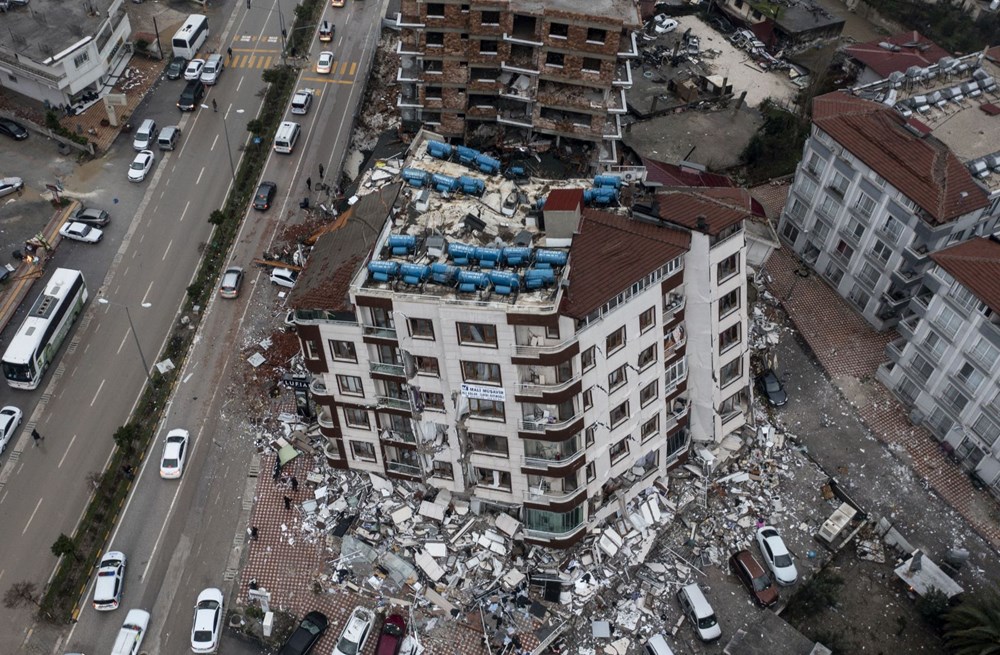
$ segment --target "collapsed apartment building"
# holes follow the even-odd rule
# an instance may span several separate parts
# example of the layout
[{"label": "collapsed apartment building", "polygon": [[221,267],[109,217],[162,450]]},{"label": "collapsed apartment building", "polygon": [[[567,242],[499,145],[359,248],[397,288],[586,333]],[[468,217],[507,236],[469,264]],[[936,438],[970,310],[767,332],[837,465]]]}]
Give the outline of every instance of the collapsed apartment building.
[{"label": "collapsed apartment building", "polygon": [[642,25],[637,7],[631,0],[598,0],[582,6],[563,0],[541,3],[518,0],[480,2],[403,0],[395,21],[402,34],[396,51],[400,58],[397,80],[400,86],[398,103],[404,126],[415,132],[424,125],[448,139],[459,139],[469,143],[484,142],[527,143],[535,136],[596,145],[596,159],[603,164],[618,164],[618,142],[622,137],[621,116],[628,112],[624,92],[633,83],[630,60],[639,56],[635,33]]},{"label": "collapsed apartment building", "polygon": [[750,400],[745,223],[753,211],[749,194],[735,187],[636,191],[631,211],[617,205],[626,185],[615,175],[574,181],[513,180],[501,175],[495,159],[441,143],[439,135],[419,133],[405,162],[388,163],[373,174],[381,181],[356,200],[339,229],[321,236],[289,297],[328,465],[427,485],[521,519],[527,543],[567,547],[657,483],[665,487],[667,470],[684,462],[692,451],[706,464],[745,423]]}]

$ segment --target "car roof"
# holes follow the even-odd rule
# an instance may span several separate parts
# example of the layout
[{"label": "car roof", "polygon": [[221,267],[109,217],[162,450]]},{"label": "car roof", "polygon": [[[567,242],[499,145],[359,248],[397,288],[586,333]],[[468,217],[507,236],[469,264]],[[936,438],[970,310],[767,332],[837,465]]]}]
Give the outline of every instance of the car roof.
[{"label": "car roof", "polygon": [[747,569],[751,576],[756,577],[766,574],[760,563],[756,561],[752,554],[749,550],[742,550],[733,554],[732,558],[743,564]]},{"label": "car roof", "polygon": [[361,637],[366,626],[370,626],[373,620],[374,616],[372,612],[366,608],[357,607],[352,613],[347,625],[344,627],[343,636],[349,639],[356,641]]},{"label": "car roof", "polygon": [[181,445],[180,442],[168,442],[165,447],[163,456],[166,460],[166,458],[176,459],[179,457]]}]

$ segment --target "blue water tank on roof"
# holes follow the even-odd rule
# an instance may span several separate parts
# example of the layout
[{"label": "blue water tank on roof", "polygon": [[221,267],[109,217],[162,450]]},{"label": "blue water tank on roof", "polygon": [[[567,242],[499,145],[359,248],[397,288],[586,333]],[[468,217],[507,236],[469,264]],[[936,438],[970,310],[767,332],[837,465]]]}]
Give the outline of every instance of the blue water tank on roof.
[{"label": "blue water tank on roof", "polygon": [[516,267],[524,265],[530,259],[532,252],[532,248],[528,247],[504,247],[502,250],[502,260],[507,266]]},{"label": "blue water tank on roof", "polygon": [[416,168],[403,168],[402,175],[404,181],[411,186],[418,187],[423,187],[428,183],[430,176],[427,172]]},{"label": "blue water tank on roof", "polygon": [[453,284],[458,274],[458,268],[442,263],[435,263],[430,266],[431,281],[440,284]]},{"label": "blue water tank on roof", "polygon": [[452,146],[441,142],[431,140],[427,142],[427,152],[432,156],[439,159],[449,159],[452,153]]},{"label": "blue water tank on roof", "polygon": [[556,279],[555,272],[550,268],[543,269],[531,268],[526,271],[524,275],[525,287],[530,290],[550,286],[555,283]]},{"label": "blue water tank on roof", "polygon": [[489,278],[494,287],[494,291],[501,295],[509,295],[519,290],[521,282],[520,277],[516,274],[511,272],[494,270],[489,273]]},{"label": "blue water tank on roof", "polygon": [[540,249],[535,252],[535,263],[538,268],[561,267],[566,264],[568,257],[567,253],[563,251]]},{"label": "blue water tank on roof", "polygon": [[461,176],[459,179],[459,184],[463,193],[470,195],[481,195],[485,190],[485,183],[480,179],[469,176]]},{"label": "blue water tank on roof", "polygon": [[488,174],[496,174],[500,169],[500,161],[484,154],[479,154],[476,158],[475,163],[479,170]]},{"label": "blue water tank on roof", "polygon": [[397,262],[381,260],[369,262],[368,269],[373,280],[380,282],[387,282],[396,276],[400,267]]},{"label": "blue water tank on roof", "polygon": [[480,154],[478,150],[464,146],[457,146],[456,151],[460,162],[467,164],[472,164]]},{"label": "blue water tank on roof", "polygon": [[449,192],[457,190],[459,186],[458,179],[447,175],[437,173],[432,175],[431,181],[435,189],[440,192]]},{"label": "blue water tank on roof", "polygon": [[387,245],[391,250],[392,254],[398,256],[406,255],[412,253],[415,248],[416,242],[416,237],[412,235],[395,234],[389,236],[387,240]]},{"label": "blue water tank on roof", "polygon": [[475,255],[475,247],[467,244],[456,242],[448,243],[448,253],[451,259],[458,265],[468,265],[470,259]]},{"label": "blue water tank on roof", "polygon": [[476,247],[474,253],[473,258],[476,259],[481,267],[491,269],[496,267],[500,259],[501,251],[499,248],[487,247]]},{"label": "blue water tank on roof", "polygon": [[609,188],[620,189],[622,185],[622,177],[615,175],[597,175],[593,180],[593,186],[600,188]]},{"label": "blue water tank on roof", "polygon": [[588,189],[584,191],[584,204],[604,206],[609,205],[618,199],[618,190],[611,187],[604,187],[600,188]]},{"label": "blue water tank on roof", "polygon": [[404,283],[411,285],[418,285],[426,281],[429,277],[430,273],[430,269],[428,265],[409,263],[402,263],[399,269],[399,273]]},{"label": "blue water tank on roof", "polygon": [[472,292],[478,289],[485,289],[489,287],[489,279],[486,273],[466,270],[463,270],[458,272],[458,289],[462,292]]}]

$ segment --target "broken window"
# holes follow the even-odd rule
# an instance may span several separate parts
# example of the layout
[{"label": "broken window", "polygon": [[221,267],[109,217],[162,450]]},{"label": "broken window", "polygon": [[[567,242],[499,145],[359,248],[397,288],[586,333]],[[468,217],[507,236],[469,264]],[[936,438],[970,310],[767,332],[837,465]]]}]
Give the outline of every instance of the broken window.
[{"label": "broken window", "polygon": [[454,470],[451,462],[434,460],[432,473],[433,477],[441,478],[450,480],[454,480]]},{"label": "broken window", "polygon": [[442,393],[426,392],[420,391],[420,399],[425,409],[435,411],[446,411],[444,397]]},{"label": "broken window", "polygon": [[740,323],[736,323],[722,332],[719,337],[719,350],[720,354],[725,352],[740,343]]},{"label": "broken window", "polygon": [[444,32],[434,32],[428,31],[425,32],[426,44],[429,47],[444,47]]},{"label": "broken window", "polygon": [[329,340],[330,349],[335,360],[357,362],[357,357],[355,347],[353,343],[348,341]]},{"label": "broken window", "polygon": [[508,441],[506,437],[501,436],[469,432],[468,436],[473,450],[477,452],[505,457],[509,457]]},{"label": "broken window", "polygon": [[354,441],[350,441],[352,454],[355,459],[370,461],[376,461],[377,459],[375,446],[373,444],[366,442]]},{"label": "broken window", "polygon": [[587,35],[587,42],[604,44],[607,38],[607,30],[596,28],[588,28]]},{"label": "broken window", "polygon": [[445,5],[442,3],[427,3],[427,18],[443,18],[445,15]]},{"label": "broken window", "polygon": [[742,372],[742,358],[739,357],[721,367],[720,376],[721,387],[724,388],[730,384],[740,379]]},{"label": "broken window", "polygon": [[553,52],[547,52],[546,55],[546,65],[553,67],[560,67],[560,68],[564,66],[565,56],[563,53]]},{"label": "broken window", "polygon": [[497,346],[497,337],[496,326],[486,324],[464,323],[460,322],[456,324],[458,333],[459,343],[465,345],[473,345],[477,346],[486,345]]},{"label": "broken window", "polygon": [[526,529],[534,531],[552,534],[564,534],[578,528],[583,522],[583,510],[581,506],[565,512],[553,512],[530,508],[525,508],[524,520]]},{"label": "broken window", "polygon": [[658,381],[654,380],[640,391],[640,406],[644,407],[656,399],[658,395]]},{"label": "broken window", "polygon": [[735,253],[718,264],[717,271],[717,284],[720,284],[734,275],[738,273],[740,260],[739,257],[739,253]]},{"label": "broken window", "polygon": [[612,465],[616,463],[628,455],[629,451],[628,439],[625,438],[612,445],[609,449],[609,453]]},{"label": "broken window", "polygon": [[719,302],[719,313],[720,319],[728,315],[740,307],[740,289],[734,289],[734,290],[722,297]]},{"label": "broken window", "polygon": [[650,419],[644,422],[641,428],[641,438],[643,442],[655,436],[659,431],[659,413]]},{"label": "broken window", "polygon": [[424,89],[425,95],[425,99],[431,100],[432,99],[442,99],[442,87],[438,86],[425,86]]},{"label": "broken window", "polygon": [[476,472],[478,484],[481,486],[510,490],[511,486],[511,476],[509,472],[477,467]]},{"label": "broken window", "polygon": [[609,425],[613,428],[628,419],[629,413],[629,404],[627,400],[616,407],[612,409],[609,415]]},{"label": "broken window", "polygon": [[655,362],[657,358],[657,344],[653,344],[640,352],[637,362],[637,369],[643,370],[647,367]]},{"label": "broken window", "polygon": [[428,375],[436,377],[440,377],[440,372],[437,358],[424,356],[416,356],[415,358],[417,370],[419,374]]},{"label": "broken window", "polygon": [[498,42],[495,40],[481,40],[479,46],[479,50],[480,54],[487,55],[496,55],[498,51]]},{"label": "broken window", "polygon": [[500,11],[482,11],[481,14],[481,21],[483,25],[491,25],[495,26],[499,25],[500,21]]}]

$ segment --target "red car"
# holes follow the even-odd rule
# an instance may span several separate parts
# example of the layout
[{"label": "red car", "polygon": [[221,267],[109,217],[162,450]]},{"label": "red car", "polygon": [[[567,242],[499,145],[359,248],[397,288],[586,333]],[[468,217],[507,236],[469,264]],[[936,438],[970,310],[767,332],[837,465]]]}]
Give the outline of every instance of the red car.
[{"label": "red car", "polygon": [[386,618],[378,641],[375,650],[375,655],[398,655],[406,633],[406,623],[403,617],[398,614],[392,614]]},{"label": "red car", "polygon": [[732,571],[741,581],[754,598],[758,605],[762,607],[770,607],[778,601],[779,593],[764,568],[753,556],[748,550],[742,550],[733,554],[729,561]]}]

